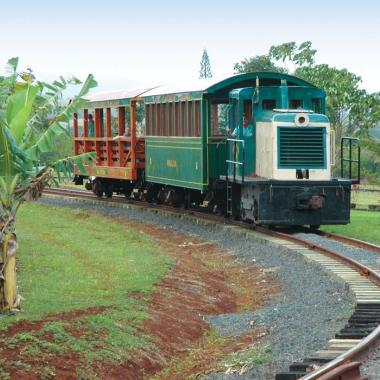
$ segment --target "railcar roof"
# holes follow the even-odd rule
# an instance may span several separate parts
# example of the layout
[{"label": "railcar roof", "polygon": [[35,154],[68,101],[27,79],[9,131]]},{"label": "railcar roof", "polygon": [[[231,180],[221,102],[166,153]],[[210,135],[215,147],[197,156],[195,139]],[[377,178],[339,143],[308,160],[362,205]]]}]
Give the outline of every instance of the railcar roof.
[{"label": "railcar roof", "polygon": [[227,97],[229,91],[234,88],[253,87],[256,85],[256,80],[259,80],[260,86],[270,86],[279,85],[282,80],[286,80],[289,86],[304,86],[313,88],[317,88],[310,83],[303,80],[297,77],[285,74],[273,72],[252,72],[250,73],[242,74],[223,79],[212,78],[204,79],[178,85],[164,85],[147,88],[131,90],[122,90],[111,92],[105,92],[94,94],[88,98],[88,105],[94,107],[126,105],[129,104],[130,100],[139,97],[143,98],[147,101],[152,101],[156,98],[162,96],[171,95],[192,94],[196,98],[200,97],[204,94],[211,94],[222,93]]},{"label": "railcar roof", "polygon": [[150,88],[139,89],[127,90],[121,90],[109,92],[103,92],[95,93],[86,99],[90,102],[95,102],[102,101],[111,100],[130,99],[138,97],[147,92],[154,89],[154,87],[150,87]]}]

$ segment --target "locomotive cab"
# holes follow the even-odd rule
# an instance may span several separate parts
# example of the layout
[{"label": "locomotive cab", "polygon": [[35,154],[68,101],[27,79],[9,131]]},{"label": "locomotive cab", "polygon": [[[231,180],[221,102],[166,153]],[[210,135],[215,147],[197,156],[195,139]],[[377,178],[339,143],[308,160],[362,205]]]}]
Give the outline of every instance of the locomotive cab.
[{"label": "locomotive cab", "polygon": [[[238,215],[246,220],[265,225],[305,225],[318,226],[322,224],[345,224],[349,222],[351,179],[340,179],[332,177],[331,167],[334,163],[334,136],[327,117],[323,114],[325,110],[325,99],[323,91],[315,87],[303,86],[288,86],[286,80],[281,80],[281,86],[260,86],[257,80],[256,87],[235,89],[230,92],[230,105],[229,120],[230,128],[238,132],[227,140],[227,212],[231,215]],[[243,116],[247,114],[252,125],[252,135],[248,136],[244,133]],[[240,199],[239,203],[233,200]]]}]

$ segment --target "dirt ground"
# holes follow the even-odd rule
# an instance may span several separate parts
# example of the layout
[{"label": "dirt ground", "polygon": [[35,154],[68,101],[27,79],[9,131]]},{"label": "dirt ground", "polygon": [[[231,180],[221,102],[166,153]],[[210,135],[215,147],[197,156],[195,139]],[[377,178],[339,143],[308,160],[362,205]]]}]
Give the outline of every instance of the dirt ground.
[{"label": "dirt ground", "polygon": [[[256,328],[235,339],[214,339],[209,325],[204,319],[204,315],[213,315],[259,309],[271,296],[279,291],[277,285],[269,273],[256,267],[243,267],[236,263],[233,256],[212,242],[206,242],[171,230],[135,223],[120,219],[120,222],[152,236],[157,242],[161,249],[173,257],[173,265],[151,296],[148,318],[142,324],[139,333],[149,336],[152,343],[151,348],[136,350],[130,353],[128,361],[120,364],[109,364],[102,362],[94,362],[91,371],[99,379],[147,379],[154,375],[154,379],[176,379],[195,378],[218,369],[217,363],[229,353],[250,348],[262,338],[263,333]],[[78,379],[77,369],[81,362],[81,357],[77,352],[51,353],[42,357],[25,354],[29,341],[25,341],[12,346],[1,344],[0,349],[1,360],[23,363],[7,370],[12,379]],[[41,321],[16,323],[0,334],[0,341],[10,342],[16,334],[35,332],[42,329],[48,321],[62,321],[72,326],[71,334],[80,336],[88,333],[73,327],[77,319],[86,315],[100,315],[106,309],[94,308],[69,313],[50,315]],[[45,341],[53,341],[53,336],[48,333],[41,333]]]}]

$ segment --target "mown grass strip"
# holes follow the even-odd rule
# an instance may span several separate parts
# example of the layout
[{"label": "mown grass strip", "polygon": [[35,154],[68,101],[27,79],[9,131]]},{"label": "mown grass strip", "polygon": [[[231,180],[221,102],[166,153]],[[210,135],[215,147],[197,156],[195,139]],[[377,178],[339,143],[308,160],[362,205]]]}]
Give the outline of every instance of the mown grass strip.
[{"label": "mown grass strip", "polygon": [[321,226],[322,231],[337,233],[347,236],[370,242],[377,244],[380,244],[380,212],[359,211],[351,210],[351,223],[347,225],[341,226],[337,225],[327,226]]}]

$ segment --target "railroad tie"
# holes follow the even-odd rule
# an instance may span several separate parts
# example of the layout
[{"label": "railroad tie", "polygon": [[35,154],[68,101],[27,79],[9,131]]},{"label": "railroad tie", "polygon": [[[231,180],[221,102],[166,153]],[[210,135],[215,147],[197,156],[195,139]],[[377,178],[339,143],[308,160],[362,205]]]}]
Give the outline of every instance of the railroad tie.
[{"label": "railroad tie", "polygon": [[336,358],[356,345],[376,328],[380,322],[380,288],[358,272],[342,263],[330,257],[295,243],[284,242],[276,241],[289,249],[294,250],[303,255],[306,259],[317,263],[340,279],[344,281],[354,296],[356,301],[356,306],[354,312],[343,329],[336,334],[334,339],[330,340],[325,348],[315,352],[301,362],[292,363],[289,367],[289,371],[277,373],[275,380],[292,380],[299,379],[323,365]]}]

